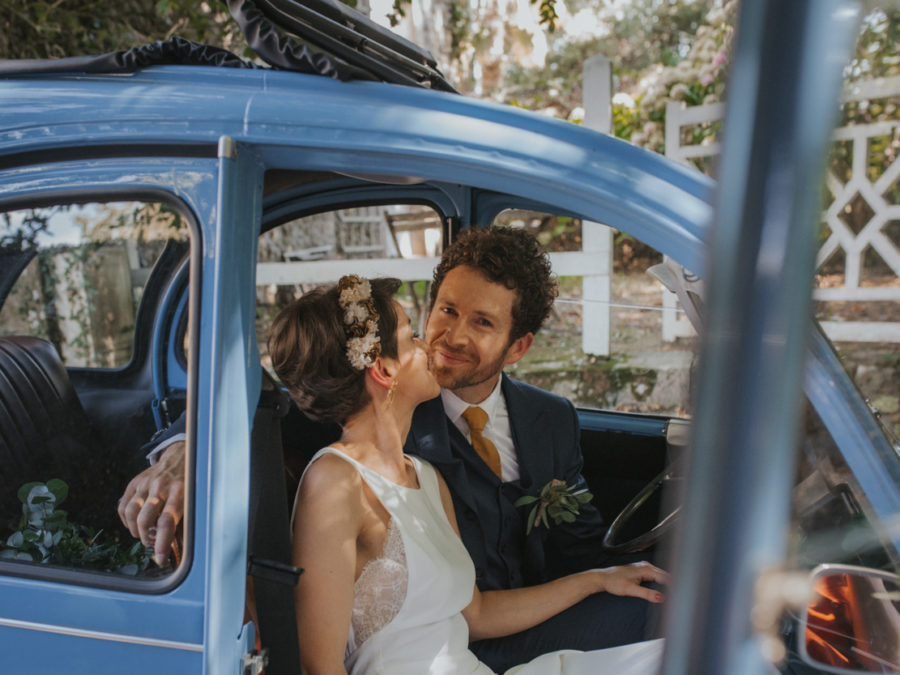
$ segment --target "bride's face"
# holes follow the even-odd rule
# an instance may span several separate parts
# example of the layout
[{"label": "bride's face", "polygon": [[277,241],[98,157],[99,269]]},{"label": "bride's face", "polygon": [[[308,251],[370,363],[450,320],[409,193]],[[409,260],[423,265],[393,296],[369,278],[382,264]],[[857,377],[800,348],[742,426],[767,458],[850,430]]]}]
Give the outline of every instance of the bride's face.
[{"label": "bride's face", "polygon": [[400,304],[394,301],[395,310],[397,315],[398,374],[397,372],[398,388],[397,393],[414,400],[416,404],[433,398],[439,394],[440,388],[428,367],[428,358],[427,349],[423,340],[416,335],[413,331],[410,318]]}]

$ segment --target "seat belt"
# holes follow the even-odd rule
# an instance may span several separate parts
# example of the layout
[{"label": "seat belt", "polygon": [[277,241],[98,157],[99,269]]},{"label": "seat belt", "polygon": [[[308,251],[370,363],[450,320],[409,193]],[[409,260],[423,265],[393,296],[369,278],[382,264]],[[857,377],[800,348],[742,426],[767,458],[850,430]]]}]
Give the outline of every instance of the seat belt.
[{"label": "seat belt", "polygon": [[266,675],[295,675],[301,671],[293,590],[303,570],[291,565],[290,529],[281,434],[281,418],[287,413],[289,402],[287,396],[264,372],[262,390],[254,418],[251,441],[248,560],[248,574],[252,577],[259,633]]}]

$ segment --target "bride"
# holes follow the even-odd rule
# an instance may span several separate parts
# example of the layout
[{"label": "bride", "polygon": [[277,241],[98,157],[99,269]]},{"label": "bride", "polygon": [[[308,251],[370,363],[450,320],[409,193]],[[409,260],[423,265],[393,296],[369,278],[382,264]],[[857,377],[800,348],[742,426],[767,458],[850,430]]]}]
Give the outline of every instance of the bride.
[{"label": "bride", "polygon": [[[665,582],[665,573],[646,563],[581,572],[537,586],[481,593],[475,584],[475,568],[460,538],[449,492],[439,473],[428,462],[402,453],[415,406],[438,395],[440,388],[430,373],[425,345],[413,332],[407,314],[393,298],[400,281],[346,276],[334,287],[307,293],[279,314],[272,325],[269,346],[273,366],[299,408],[315,419],[339,422],[343,430],[339,441],[315,454],[301,480],[293,511],[293,562],[305,570],[295,591],[302,665],[305,673],[466,674],[489,675],[492,671],[468,650],[468,641],[509,635],[531,627],[598,592],[648,597],[643,581]],[[658,640],[593,652],[555,651],[506,672],[539,675],[607,672],[623,675],[653,673],[658,663],[663,641]]]}]

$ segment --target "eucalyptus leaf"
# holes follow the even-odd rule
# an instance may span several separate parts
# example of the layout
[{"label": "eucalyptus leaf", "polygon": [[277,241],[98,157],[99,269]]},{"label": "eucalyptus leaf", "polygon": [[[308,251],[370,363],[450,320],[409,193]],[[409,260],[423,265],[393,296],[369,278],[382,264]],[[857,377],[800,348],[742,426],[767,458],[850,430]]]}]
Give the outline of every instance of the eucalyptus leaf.
[{"label": "eucalyptus leaf", "polygon": [[69,522],[67,511],[54,507],[68,496],[68,486],[63,480],[52,479],[46,484],[33,482],[22,486],[17,493],[23,504],[23,516],[18,529],[9,536],[0,554],[3,558],[55,564],[63,566],[134,575],[146,569],[152,553],[139,542],[120,542],[116,539],[103,538],[103,531]]},{"label": "eucalyptus leaf", "polygon": [[526,535],[530,534],[531,531],[534,525],[535,518],[537,513],[537,507],[534,507],[530,512],[527,521],[526,531]]},{"label": "eucalyptus leaf", "polygon": [[69,490],[67,483],[59,478],[54,478],[47,481],[47,487],[55,496],[57,505],[61,504],[68,496]]},{"label": "eucalyptus leaf", "polygon": [[537,511],[536,524],[539,525],[542,521],[548,527],[546,510],[548,505],[542,501],[537,507]]},{"label": "eucalyptus leaf", "polygon": [[530,534],[532,529],[542,524],[549,529],[551,518],[556,525],[575,522],[577,516],[580,512],[580,505],[590,502],[594,496],[584,487],[577,487],[585,484],[582,479],[576,486],[569,486],[561,479],[552,479],[540,489],[537,496],[527,495],[520,498],[513,503],[517,507],[535,504],[529,514],[526,525],[526,535]]},{"label": "eucalyptus leaf", "polygon": [[30,482],[25,484],[20,487],[17,493],[18,498],[23,504],[27,504],[29,495],[32,489],[37,486],[42,484],[39,482]]}]

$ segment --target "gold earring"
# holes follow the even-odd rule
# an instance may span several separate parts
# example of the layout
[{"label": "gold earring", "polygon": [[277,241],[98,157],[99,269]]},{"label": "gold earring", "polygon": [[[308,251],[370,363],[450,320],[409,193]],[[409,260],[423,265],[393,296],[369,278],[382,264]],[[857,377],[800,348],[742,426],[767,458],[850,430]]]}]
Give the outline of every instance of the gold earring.
[{"label": "gold earring", "polygon": [[397,378],[393,379],[388,392],[386,402],[387,407],[391,407],[394,397],[399,382]]}]

